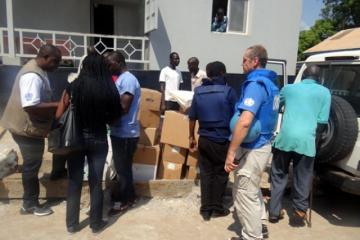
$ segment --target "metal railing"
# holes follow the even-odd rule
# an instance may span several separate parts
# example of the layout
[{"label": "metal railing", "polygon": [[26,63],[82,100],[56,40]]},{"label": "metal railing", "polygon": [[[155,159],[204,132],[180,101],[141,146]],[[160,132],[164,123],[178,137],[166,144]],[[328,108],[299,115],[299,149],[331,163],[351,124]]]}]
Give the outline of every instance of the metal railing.
[{"label": "metal railing", "polygon": [[[149,39],[146,37],[126,36],[114,35],[106,35],[86,33],[41,30],[14,28],[15,53],[15,57],[24,58],[34,58],[42,44],[50,43],[56,46],[62,51],[62,59],[72,61],[76,67],[80,60],[87,52],[88,46],[93,46],[100,55],[107,51],[117,50],[121,51],[126,59],[129,63],[139,64],[145,67],[145,64],[149,64],[149,56],[148,51]],[[0,56],[9,56],[9,45],[7,35],[7,28],[0,28]]]}]

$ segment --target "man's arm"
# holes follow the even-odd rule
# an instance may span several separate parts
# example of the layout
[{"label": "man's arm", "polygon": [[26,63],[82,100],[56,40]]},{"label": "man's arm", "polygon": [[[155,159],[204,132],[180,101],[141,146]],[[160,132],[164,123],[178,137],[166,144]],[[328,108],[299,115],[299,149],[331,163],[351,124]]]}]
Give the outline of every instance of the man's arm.
[{"label": "man's arm", "polygon": [[122,108],[124,114],[127,114],[129,112],[134,96],[131,94],[127,92],[126,92],[120,96],[121,100],[121,104]]},{"label": "man's arm", "polygon": [[192,152],[196,151],[197,147],[197,143],[195,138],[194,129],[195,131],[196,120],[190,120],[189,125],[189,148],[190,152]]},{"label": "man's arm", "polygon": [[161,112],[163,113],[165,110],[165,91],[166,83],[164,82],[160,82],[160,90],[162,94],[161,95]]},{"label": "man's arm", "polygon": [[238,165],[234,163],[236,152],[238,148],[247,135],[248,132],[251,126],[252,122],[254,118],[254,114],[252,112],[248,111],[243,111],[240,116],[238,122],[236,123],[231,142],[229,147],[225,164],[225,170],[226,172],[230,172],[234,170],[237,166]]},{"label": "man's arm", "polygon": [[46,103],[42,102],[38,104],[32,106],[24,107],[24,110],[31,116],[43,118],[47,118],[52,117],[55,115],[56,110],[58,106],[58,102],[52,102]]}]

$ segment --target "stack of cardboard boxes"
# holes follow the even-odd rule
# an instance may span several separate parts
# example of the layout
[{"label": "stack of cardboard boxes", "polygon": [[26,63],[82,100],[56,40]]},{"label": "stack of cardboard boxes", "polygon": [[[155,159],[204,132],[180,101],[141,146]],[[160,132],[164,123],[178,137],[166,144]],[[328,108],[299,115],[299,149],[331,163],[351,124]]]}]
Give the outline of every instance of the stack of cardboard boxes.
[{"label": "stack of cardboard boxes", "polygon": [[[197,178],[197,153],[190,153],[188,149],[189,147],[189,120],[187,116],[181,113],[173,111],[166,111],[165,113],[163,125],[162,124],[161,138],[160,142],[163,144],[162,157],[159,165],[158,178],[161,179],[180,179],[184,177],[188,179],[193,179]],[[195,130],[197,133],[197,126]]]},{"label": "stack of cardboard boxes", "polygon": [[160,134],[159,128],[160,124],[160,115],[161,94],[159,91],[143,88],[141,90],[141,97],[140,108],[138,117],[140,124],[140,136],[138,145],[133,160],[133,173],[134,181],[141,182],[155,179],[156,175],[160,150],[159,142]]}]

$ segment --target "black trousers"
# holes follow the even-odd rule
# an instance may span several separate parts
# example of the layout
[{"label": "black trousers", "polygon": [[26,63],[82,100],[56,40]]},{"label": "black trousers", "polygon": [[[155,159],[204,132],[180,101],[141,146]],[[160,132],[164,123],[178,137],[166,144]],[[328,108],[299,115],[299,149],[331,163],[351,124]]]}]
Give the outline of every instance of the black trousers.
[{"label": "black trousers", "polygon": [[134,154],[136,150],[139,138],[119,138],[111,135],[111,140],[113,152],[113,156],[114,164],[117,174],[117,181],[116,188],[113,192],[112,196],[112,200],[116,202],[128,203],[129,201],[133,201],[135,198],[135,192],[133,180],[132,166],[133,158]]},{"label": "black trousers", "polygon": [[105,162],[108,150],[108,146],[106,137],[102,138],[98,138],[90,135],[84,135],[86,148],[83,152],[77,154],[69,155],[68,167],[69,179],[67,197],[66,220],[66,227],[73,227],[79,224],[80,201],[83,182],[84,168],[85,156],[86,156],[89,168],[89,173],[88,180],[90,188],[90,228],[96,228],[102,220],[103,201],[102,180]]},{"label": "black trousers", "polygon": [[292,204],[294,209],[306,212],[308,208],[308,198],[310,193],[313,176],[314,157],[310,157],[293,152],[287,152],[274,148],[273,151],[273,158],[271,168],[271,198],[269,206],[269,215],[275,217],[279,216],[281,209],[281,204],[283,195],[287,184],[289,169],[290,162],[293,161],[293,175],[292,198]]},{"label": "black trousers", "polygon": [[53,154],[52,165],[52,173],[62,172],[67,169],[65,167],[66,165],[66,161],[68,156],[64,155],[59,155]]},{"label": "black trousers", "polygon": [[42,161],[44,150],[44,139],[31,138],[14,134],[11,134],[13,138],[18,145],[23,158],[22,181],[24,191],[23,196],[23,208],[29,208],[38,205],[39,189],[39,180],[38,176]]},{"label": "black trousers", "polygon": [[200,180],[201,194],[201,204],[200,213],[216,211],[224,211],[223,202],[223,197],[226,187],[228,180],[228,173],[224,170],[224,166],[227,154],[229,143],[228,141],[221,143],[214,142],[204,137],[200,137],[198,145],[199,153]]},{"label": "black trousers", "polygon": [[180,107],[178,103],[173,101],[165,101],[165,106],[166,110],[168,110],[179,111]]}]

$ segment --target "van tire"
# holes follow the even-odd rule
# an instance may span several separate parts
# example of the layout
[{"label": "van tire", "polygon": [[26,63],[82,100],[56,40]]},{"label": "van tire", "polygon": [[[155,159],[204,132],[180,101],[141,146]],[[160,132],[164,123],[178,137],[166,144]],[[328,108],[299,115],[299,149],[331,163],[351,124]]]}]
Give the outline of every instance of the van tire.
[{"label": "van tire", "polygon": [[348,155],[352,150],[354,146],[357,139],[358,131],[358,126],[357,115],[355,111],[352,107],[347,101],[340,97],[336,96],[332,96],[332,99],[330,112],[329,123],[327,128],[321,139],[321,145],[317,153],[316,158],[317,163],[325,163],[334,162],[342,159]]}]

